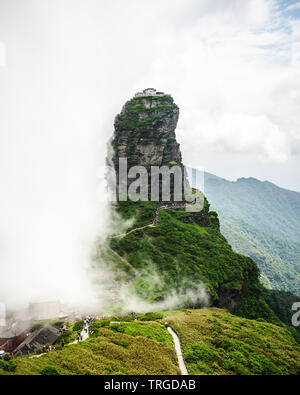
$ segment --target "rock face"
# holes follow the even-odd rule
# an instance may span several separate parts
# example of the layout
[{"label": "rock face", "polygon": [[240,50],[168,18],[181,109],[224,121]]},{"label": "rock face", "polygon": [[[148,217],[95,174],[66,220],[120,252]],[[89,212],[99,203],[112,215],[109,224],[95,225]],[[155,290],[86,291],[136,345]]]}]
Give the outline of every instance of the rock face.
[{"label": "rock face", "polygon": [[158,96],[148,96],[136,96],[125,104],[120,114],[115,117],[115,130],[112,145],[114,149],[113,162],[117,173],[118,169],[119,158],[128,158],[128,167],[138,165],[149,166],[154,165],[158,166],[174,164],[182,165],[182,160],[179,145],[176,140],[175,131],[180,111],[170,95]]}]

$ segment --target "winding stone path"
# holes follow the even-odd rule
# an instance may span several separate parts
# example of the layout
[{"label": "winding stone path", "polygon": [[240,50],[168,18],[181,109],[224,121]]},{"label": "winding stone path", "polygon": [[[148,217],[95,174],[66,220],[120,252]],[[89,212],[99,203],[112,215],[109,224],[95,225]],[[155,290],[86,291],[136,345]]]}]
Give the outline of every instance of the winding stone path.
[{"label": "winding stone path", "polygon": [[186,203],[172,203],[174,204],[160,206],[156,209],[155,216],[152,222],[149,224],[142,227],[135,228],[126,233],[121,234],[113,236],[110,238],[115,238],[124,237],[136,231],[144,229],[148,227],[154,227],[158,221],[159,217],[159,212],[162,210],[175,209],[184,208],[186,207]]},{"label": "winding stone path", "polygon": [[[89,325],[87,325],[87,329],[88,329],[86,332],[83,328],[80,334],[82,338],[83,339],[79,341],[80,342],[85,340],[88,339],[89,336]],[[78,343],[78,341],[77,338],[74,342],[68,344],[74,344]]]},{"label": "winding stone path", "polygon": [[178,360],[180,370],[182,375],[189,375],[184,359],[181,346],[180,340],[179,338],[172,328],[168,326],[167,329],[171,335],[173,339]]}]

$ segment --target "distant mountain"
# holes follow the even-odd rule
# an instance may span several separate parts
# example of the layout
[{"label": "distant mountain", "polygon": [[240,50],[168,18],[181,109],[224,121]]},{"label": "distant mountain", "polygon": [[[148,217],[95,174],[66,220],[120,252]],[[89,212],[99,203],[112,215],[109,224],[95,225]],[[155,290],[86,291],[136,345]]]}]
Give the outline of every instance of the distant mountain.
[{"label": "distant mountain", "polygon": [[234,182],[220,178],[205,172],[205,194],[211,202],[218,210],[231,217],[241,219],[260,229],[278,236],[279,237],[291,241],[300,242],[300,193],[293,191],[283,189],[267,181],[262,182],[254,178],[241,178]]},{"label": "distant mountain", "polygon": [[205,194],[213,207],[219,214],[222,232],[236,251],[242,254],[247,255],[257,262],[261,272],[263,282],[266,287],[288,291],[300,295],[300,193],[283,189],[269,182],[262,182],[253,178],[243,178],[234,182],[223,179],[205,172]]},{"label": "distant mountain", "polygon": [[249,256],[258,263],[261,273],[262,281],[267,288],[288,291],[300,295],[300,243],[293,243],[276,237],[255,227],[244,221],[229,217],[221,213],[219,216],[221,224],[221,231],[237,252]]}]

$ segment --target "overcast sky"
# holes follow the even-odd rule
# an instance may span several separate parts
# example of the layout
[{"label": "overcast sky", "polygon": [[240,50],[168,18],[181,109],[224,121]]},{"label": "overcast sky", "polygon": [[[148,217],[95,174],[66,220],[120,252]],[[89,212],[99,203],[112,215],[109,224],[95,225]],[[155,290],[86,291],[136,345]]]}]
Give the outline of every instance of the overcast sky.
[{"label": "overcast sky", "polygon": [[73,274],[74,287],[82,287],[82,262],[88,262],[88,252],[95,237],[106,225],[106,212],[103,208],[103,170],[107,141],[113,133],[113,119],[123,105],[135,92],[148,87],[171,93],[181,110],[177,134],[186,165],[204,169],[224,178],[252,177],[273,182],[280,186],[300,191],[300,1],[274,0],[6,0],[0,0],[0,224],[0,256],[2,268],[1,278],[14,278],[18,285],[23,284],[35,295],[40,294],[46,267],[48,280],[60,291],[67,275]]}]

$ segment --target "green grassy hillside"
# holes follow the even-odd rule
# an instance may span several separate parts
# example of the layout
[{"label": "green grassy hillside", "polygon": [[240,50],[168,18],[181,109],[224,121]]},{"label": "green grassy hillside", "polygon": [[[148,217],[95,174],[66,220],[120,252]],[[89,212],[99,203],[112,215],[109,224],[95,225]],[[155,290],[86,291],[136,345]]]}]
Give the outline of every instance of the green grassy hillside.
[{"label": "green grassy hillside", "polygon": [[31,358],[27,356],[16,358],[14,361],[17,366],[15,372],[7,372],[0,367],[0,374],[17,374],[21,375],[28,374],[40,374],[44,366],[50,365],[55,367],[60,374],[77,375],[84,375],[97,374],[101,375],[110,374],[149,375],[153,374],[157,375],[162,374],[166,375],[180,373],[177,363],[177,359],[171,337],[164,326],[156,322],[142,322],[138,323],[130,322],[119,325],[118,324],[110,325],[108,320],[99,323],[101,325],[94,325],[95,334],[85,341],[72,345],[67,345],[63,349],[52,351],[47,354],[40,357]]},{"label": "green grassy hillside", "polygon": [[212,308],[197,310],[188,310],[167,318],[167,321],[171,324],[181,339],[183,351],[188,368],[191,374],[235,374],[244,375],[255,374],[261,375],[300,374],[300,348],[288,330],[265,322],[245,319],[234,316],[223,310]]},{"label": "green grassy hillside", "polygon": [[164,324],[168,322],[178,334],[182,344],[183,353],[189,370],[191,374],[223,374],[227,375],[240,374],[300,374],[300,349],[291,334],[288,330],[262,321],[249,320],[232,315],[226,310],[214,308],[204,308],[199,310],[186,310],[139,315],[133,314],[126,317],[114,317],[94,322],[90,329],[94,332],[89,339],[78,344],[69,345],[37,358],[26,356],[14,359],[15,370],[11,372],[6,371],[0,365],[0,374],[35,375],[40,374],[45,366],[52,366],[61,374],[81,375],[126,374],[137,375],[180,374],[173,341]]},{"label": "green grassy hillside", "polygon": [[[137,294],[144,299],[151,301],[160,301],[174,291],[183,294],[185,290],[204,285],[211,297],[211,301],[215,306],[228,308],[232,311],[250,318],[257,318],[262,317],[275,322],[276,318],[260,296],[262,288],[259,281],[259,272],[256,264],[252,259],[238,254],[234,251],[220,232],[217,214],[209,211],[209,206],[206,200],[204,209],[199,213],[190,213],[178,210],[164,210],[160,212],[158,221],[155,227],[147,227],[131,233],[124,237],[111,239],[111,246],[119,255],[124,257],[138,270],[143,274],[132,286]],[[117,209],[120,215],[125,219],[135,217],[136,221],[132,229],[149,224],[153,220],[157,204],[150,202],[119,202]]]}]

